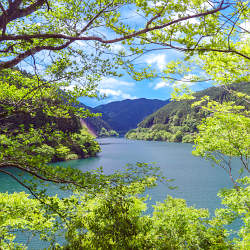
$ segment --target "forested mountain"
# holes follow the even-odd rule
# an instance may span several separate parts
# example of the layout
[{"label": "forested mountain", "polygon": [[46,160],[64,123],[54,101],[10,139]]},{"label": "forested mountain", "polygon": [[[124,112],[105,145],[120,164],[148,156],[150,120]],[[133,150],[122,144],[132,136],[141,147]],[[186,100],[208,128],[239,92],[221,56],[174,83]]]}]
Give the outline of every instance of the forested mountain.
[{"label": "forested mountain", "polygon": [[[81,119],[82,126],[83,125],[85,125],[92,134],[96,136],[99,136],[101,132],[101,130],[106,129],[104,130],[111,131],[112,129],[112,128],[107,122],[103,120],[101,116],[97,116],[93,117],[88,117],[84,119]],[[99,113],[95,111],[94,108],[92,108],[82,103],[80,103],[76,106],[86,109],[87,109],[92,113]]]},{"label": "forested mountain", "polygon": [[98,106],[92,110],[98,113],[102,113],[101,119],[110,125],[110,127],[122,135],[131,129],[136,128],[137,124],[143,120],[147,116],[166,104],[169,103],[169,100],[164,101],[155,99],[149,99],[141,98],[139,99],[118,101]]},{"label": "forested mountain", "polygon": [[[215,100],[219,102],[236,100],[236,98],[226,90],[221,87],[213,87],[197,92],[193,95],[197,98],[193,100],[178,101],[174,101],[169,103],[144,119],[143,121],[138,124],[138,128],[130,131],[125,136],[130,139],[155,140],[159,140],[181,142],[179,141],[188,142],[193,142],[193,136],[197,131],[197,126],[200,122],[206,115],[201,109],[200,107],[196,107],[192,108],[191,104],[199,100],[204,96],[209,96],[213,100]],[[250,83],[241,83],[232,85],[231,89],[250,94]],[[244,105],[249,109],[250,105],[242,100],[237,99],[237,104]]]}]

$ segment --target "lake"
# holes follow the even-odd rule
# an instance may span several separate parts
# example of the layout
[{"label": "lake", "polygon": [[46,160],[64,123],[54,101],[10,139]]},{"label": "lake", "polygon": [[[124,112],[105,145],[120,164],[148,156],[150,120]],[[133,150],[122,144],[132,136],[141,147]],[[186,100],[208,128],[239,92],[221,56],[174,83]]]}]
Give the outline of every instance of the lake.
[{"label": "lake", "polygon": [[[150,141],[138,141],[128,140],[124,138],[105,138],[97,140],[101,144],[102,152],[98,156],[93,158],[57,163],[64,166],[69,165],[75,168],[79,169],[83,171],[94,169],[103,165],[104,173],[112,173],[114,170],[123,168],[127,163],[146,162],[148,163],[155,162],[155,165],[160,167],[162,172],[166,177],[176,179],[172,184],[179,188],[171,191],[165,184],[160,184],[155,188],[147,190],[147,194],[151,196],[151,200],[148,202],[149,212],[153,211],[151,205],[158,201],[162,201],[169,195],[179,198],[184,198],[189,205],[193,205],[197,208],[207,208],[212,212],[220,206],[220,200],[217,196],[218,191],[224,187],[233,187],[229,177],[225,171],[218,167],[212,167],[210,162],[204,160],[191,154],[193,147],[191,144],[179,143],[156,142]],[[0,192],[4,192],[8,191],[9,193],[23,191],[23,187],[7,176],[0,174]],[[32,244],[30,249],[37,249],[37,242]]]}]

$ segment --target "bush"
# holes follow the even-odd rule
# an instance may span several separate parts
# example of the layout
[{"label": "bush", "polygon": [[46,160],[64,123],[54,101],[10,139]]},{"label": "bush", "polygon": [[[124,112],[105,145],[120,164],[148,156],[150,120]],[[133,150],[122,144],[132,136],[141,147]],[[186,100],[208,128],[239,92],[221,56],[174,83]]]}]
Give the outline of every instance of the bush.
[{"label": "bush", "polygon": [[60,144],[56,149],[56,156],[60,159],[66,159],[67,155],[70,153],[70,149],[67,147]]},{"label": "bush", "polygon": [[75,160],[79,158],[77,154],[68,154],[65,158],[65,160]]},{"label": "bush", "polygon": [[[97,152],[100,152],[100,147],[98,143],[94,139],[96,138],[90,134],[87,130],[88,129],[83,129],[79,132],[81,133],[75,133],[71,135],[71,138],[74,145],[74,147],[72,147],[72,151],[75,151],[77,147],[78,150],[77,151],[81,150],[81,155],[82,157],[91,156],[95,156]],[[79,154],[79,152],[75,152],[78,154]]]},{"label": "bush", "polygon": [[183,136],[182,141],[184,143],[193,143],[194,141],[194,136],[191,134],[187,134]]},{"label": "bush", "polygon": [[54,156],[55,152],[55,149],[50,146],[46,144],[44,144],[40,146],[34,149],[33,148],[33,152],[42,156],[45,156],[49,158],[50,159]]},{"label": "bush", "polygon": [[181,142],[182,140],[182,136],[183,136],[181,131],[177,131],[176,134],[173,134],[170,140],[173,142]]},{"label": "bush", "polygon": [[99,133],[99,137],[108,137],[119,136],[119,134],[114,130],[107,130],[107,129],[103,127],[100,131]]},{"label": "bush", "polygon": [[[205,209],[197,209],[193,207],[188,207],[186,203],[183,199],[175,199],[169,196],[163,203],[158,203],[154,207],[153,216],[143,215],[146,205],[142,199],[134,196],[126,196],[118,189],[115,193],[113,189],[113,192],[97,196],[96,199],[85,203],[85,211],[89,212],[75,219],[71,226],[71,230],[72,234],[68,235],[68,244],[67,249],[231,249],[225,239],[224,230],[208,225],[209,212]],[[85,228],[85,230],[80,229]]]}]

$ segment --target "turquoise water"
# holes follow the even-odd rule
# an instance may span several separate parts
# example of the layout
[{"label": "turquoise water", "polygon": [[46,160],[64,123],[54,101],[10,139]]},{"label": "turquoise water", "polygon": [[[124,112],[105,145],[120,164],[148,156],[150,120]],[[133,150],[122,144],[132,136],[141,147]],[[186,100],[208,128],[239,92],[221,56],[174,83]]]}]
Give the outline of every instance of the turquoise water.
[{"label": "turquoise water", "polygon": [[[233,187],[229,177],[225,171],[218,167],[212,167],[209,162],[194,156],[191,153],[193,145],[189,144],[143,141],[133,141],[122,138],[104,138],[99,140],[102,150],[97,157],[86,159],[58,163],[64,166],[69,165],[80,170],[85,171],[97,168],[102,166],[105,173],[112,173],[114,170],[123,168],[127,163],[146,162],[155,162],[155,165],[160,167],[162,172],[166,177],[175,179],[173,184],[179,187],[175,190],[171,190],[164,184],[160,184],[156,187],[147,191],[147,194],[151,196],[151,200],[148,202],[149,212],[153,211],[151,205],[158,201],[163,201],[168,194],[178,198],[184,198],[189,205],[193,205],[197,208],[208,208],[212,213],[216,208],[220,207],[220,200],[217,196],[218,191],[224,187]],[[22,191],[25,189],[9,177],[0,173],[0,192],[4,192],[8,191],[9,193]],[[32,241],[29,249],[39,249],[41,245],[36,239]],[[19,241],[26,241],[25,236],[23,235],[18,237]],[[60,190],[55,188],[50,192],[60,194]],[[235,162],[236,165],[240,163]]]}]

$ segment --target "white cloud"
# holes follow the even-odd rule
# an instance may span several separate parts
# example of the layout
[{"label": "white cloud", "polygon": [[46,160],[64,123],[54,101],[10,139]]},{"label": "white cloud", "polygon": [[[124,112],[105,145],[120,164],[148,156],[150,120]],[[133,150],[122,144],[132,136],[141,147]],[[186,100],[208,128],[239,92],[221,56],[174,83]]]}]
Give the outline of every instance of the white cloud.
[{"label": "white cloud", "polygon": [[177,81],[173,84],[167,83],[169,82],[162,81],[156,84],[153,89],[156,90],[167,87],[179,87],[183,84],[187,85],[188,86],[192,86],[196,84],[196,82],[192,81],[196,76],[192,74],[190,74],[183,77],[183,78],[178,81]]},{"label": "white cloud", "polygon": [[206,1],[208,2],[204,2],[199,6],[204,10],[209,10],[215,7],[215,3],[214,3],[211,1]]},{"label": "white cloud", "polygon": [[99,87],[102,89],[104,88],[113,89],[120,89],[122,87],[128,87],[130,88],[134,86],[135,84],[132,82],[123,81],[118,79],[112,78],[105,78],[99,83]]},{"label": "white cloud", "polygon": [[157,7],[164,6],[165,2],[164,4],[164,1],[158,1],[155,3],[152,1],[151,0],[148,4],[148,6],[152,8],[153,7]]},{"label": "white cloud", "polygon": [[250,26],[250,20],[248,20],[244,21],[244,22],[240,24],[240,27],[244,29],[249,30]]},{"label": "white cloud", "polygon": [[163,81],[158,83],[154,86],[155,91],[156,90],[157,90],[161,88],[168,87],[170,86],[170,84],[166,82]]},{"label": "white cloud", "polygon": [[103,94],[105,94],[107,96],[119,96],[123,93],[119,90],[107,89],[100,89],[100,93]]},{"label": "white cloud", "polygon": [[86,46],[85,42],[81,41],[82,40],[77,40],[75,43],[80,46],[82,47],[80,48],[86,47]]},{"label": "white cloud", "polygon": [[247,41],[250,37],[249,33],[247,33],[246,31],[250,32],[249,31],[250,23],[250,20],[248,20],[244,21],[244,22],[240,24],[241,32],[244,32],[240,34],[241,40],[242,41],[247,42]]},{"label": "white cloud", "polygon": [[[100,94],[105,95],[109,98],[110,101],[125,99],[136,99],[137,97],[132,95],[126,92],[132,91],[135,84],[136,83],[124,81],[118,79],[112,78],[105,78],[99,83],[98,88],[97,88]],[[75,83],[71,83],[69,86],[61,88],[65,91],[71,91],[73,90],[75,86],[77,86],[79,85]]]},{"label": "white cloud", "polygon": [[[101,89],[112,89],[116,90],[125,89],[130,89],[135,86],[135,83],[133,82],[125,81],[113,78],[109,77],[111,78],[104,78],[99,82],[98,87],[99,91]],[[77,84],[75,83],[71,83],[70,86],[64,88],[66,89],[70,89],[70,90],[74,88]]]},{"label": "white cloud", "polygon": [[[200,23],[199,19],[195,18],[192,18],[182,21],[181,22],[182,25],[186,25],[187,23],[194,24],[198,24]],[[183,12],[181,16],[183,17],[192,16],[196,14],[194,11],[186,10],[188,11]],[[178,19],[181,17],[178,17],[178,14],[176,14],[174,19]]]},{"label": "white cloud", "polygon": [[192,25],[196,24],[200,24],[200,23],[199,19],[195,18],[190,18],[190,19],[183,21],[183,23],[184,25],[188,23],[190,24],[194,24]]},{"label": "white cloud", "polygon": [[61,87],[62,90],[67,91],[73,91],[75,86],[77,86],[72,84],[70,85],[65,87]]},{"label": "white cloud", "polygon": [[124,46],[120,45],[122,44],[115,43],[111,45],[111,49],[112,51],[117,53],[118,52],[122,51],[126,52],[126,48],[125,50]]},{"label": "white cloud", "polygon": [[107,97],[111,97],[113,100],[120,99],[118,100],[125,99],[134,99],[138,98],[135,96],[131,96],[130,94],[122,92],[121,90],[105,89],[99,89],[100,93],[106,95]]},{"label": "white cloud", "polygon": [[156,64],[159,69],[162,70],[163,70],[166,64],[166,55],[164,54],[159,54],[157,55],[153,55],[147,58],[146,59],[146,63],[149,64]]},{"label": "white cloud", "polygon": [[188,86],[192,86],[196,84],[196,82],[191,80],[194,79],[196,77],[198,77],[192,74],[190,74],[185,76],[180,80],[175,82],[174,85],[176,87],[178,87],[182,85],[183,84],[187,85]]}]

